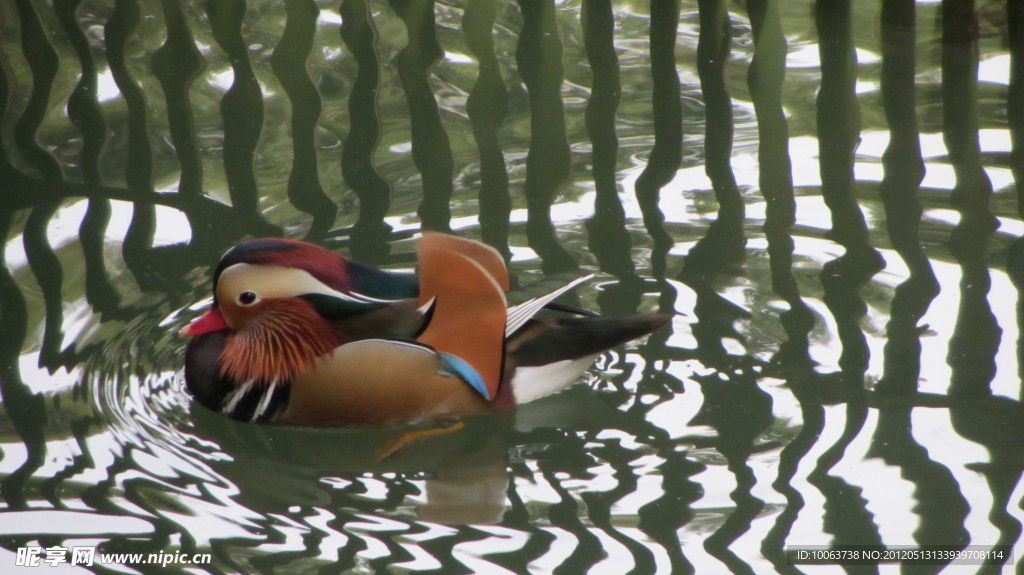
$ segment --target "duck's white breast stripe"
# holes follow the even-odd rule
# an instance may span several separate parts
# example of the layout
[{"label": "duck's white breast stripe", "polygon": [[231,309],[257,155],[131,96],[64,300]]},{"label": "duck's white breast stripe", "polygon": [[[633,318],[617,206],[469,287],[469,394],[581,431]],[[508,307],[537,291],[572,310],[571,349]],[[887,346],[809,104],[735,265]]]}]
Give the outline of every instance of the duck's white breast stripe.
[{"label": "duck's white breast stripe", "polygon": [[254,384],[254,381],[250,380],[229,393],[227,397],[227,402],[223,408],[222,412],[229,415],[233,413],[238,403],[248,392]]},{"label": "duck's white breast stripe", "polygon": [[260,401],[251,418],[251,421],[255,421],[259,418],[263,416],[271,402],[275,389],[277,386],[277,382],[275,381],[264,390]]}]

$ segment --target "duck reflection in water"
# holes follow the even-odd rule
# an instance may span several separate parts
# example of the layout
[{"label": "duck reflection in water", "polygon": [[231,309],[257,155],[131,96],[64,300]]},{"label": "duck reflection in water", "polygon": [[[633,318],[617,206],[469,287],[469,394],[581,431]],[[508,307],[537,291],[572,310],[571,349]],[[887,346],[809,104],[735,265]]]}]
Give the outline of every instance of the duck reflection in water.
[{"label": "duck reflection in water", "polygon": [[[380,452],[408,432],[409,426],[357,428],[274,425],[241,425],[197,404],[191,414],[197,435],[212,441],[230,457],[210,459],[208,463],[232,488],[233,500],[244,507],[285,514],[300,508],[329,508],[343,514],[392,512],[400,514],[412,510],[418,519],[447,525],[500,523],[508,508],[510,469],[521,450],[546,451],[544,430],[560,429],[586,433],[611,428],[629,429],[630,417],[606,402],[587,386],[576,386],[509,411],[465,416],[463,430],[435,436],[381,459]],[[375,486],[387,490],[382,499]]]}]

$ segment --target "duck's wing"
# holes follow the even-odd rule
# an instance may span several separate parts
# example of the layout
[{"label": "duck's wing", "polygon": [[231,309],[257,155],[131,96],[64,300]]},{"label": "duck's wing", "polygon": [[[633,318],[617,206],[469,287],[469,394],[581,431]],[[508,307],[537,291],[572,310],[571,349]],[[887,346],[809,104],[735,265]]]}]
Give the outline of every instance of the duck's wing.
[{"label": "duck's wing", "polygon": [[658,329],[673,317],[669,314],[650,314],[646,315],[610,316],[553,319],[538,321],[509,342],[510,355],[516,366],[539,366],[599,354],[616,346],[641,337]]}]

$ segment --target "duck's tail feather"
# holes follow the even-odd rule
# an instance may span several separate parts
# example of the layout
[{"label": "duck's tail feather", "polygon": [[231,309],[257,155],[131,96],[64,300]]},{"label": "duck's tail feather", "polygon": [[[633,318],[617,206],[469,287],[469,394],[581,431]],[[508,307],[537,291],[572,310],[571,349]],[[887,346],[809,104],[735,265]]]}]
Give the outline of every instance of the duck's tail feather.
[{"label": "duck's tail feather", "polygon": [[512,356],[516,366],[537,366],[599,354],[606,350],[650,333],[667,323],[672,318],[671,314],[651,314],[630,316],[570,318],[538,321],[535,329],[526,328],[529,338],[521,342],[510,342],[510,348],[514,349]]},{"label": "duck's tail feather", "polygon": [[551,320],[535,320],[523,327],[521,332],[509,344],[509,361],[505,364],[512,369],[507,387],[503,387],[499,401],[512,405],[523,404],[556,392],[575,382],[601,353],[615,346],[650,333],[668,322],[673,316],[665,314],[618,317],[592,317]]}]

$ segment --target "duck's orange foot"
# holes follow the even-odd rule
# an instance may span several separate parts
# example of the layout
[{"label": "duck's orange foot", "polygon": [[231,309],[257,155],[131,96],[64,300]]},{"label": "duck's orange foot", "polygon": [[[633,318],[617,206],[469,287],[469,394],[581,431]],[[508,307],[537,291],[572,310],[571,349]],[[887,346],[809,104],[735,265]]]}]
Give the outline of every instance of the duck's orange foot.
[{"label": "duck's orange foot", "polygon": [[396,438],[388,442],[381,448],[377,451],[377,460],[382,461],[392,456],[410,443],[424,438],[456,432],[464,428],[464,424],[462,420],[457,420],[450,424],[432,428],[408,432],[402,434]]}]

